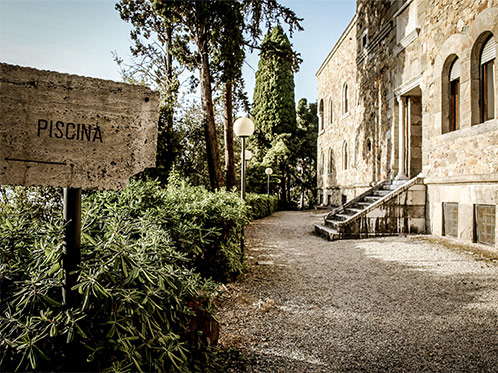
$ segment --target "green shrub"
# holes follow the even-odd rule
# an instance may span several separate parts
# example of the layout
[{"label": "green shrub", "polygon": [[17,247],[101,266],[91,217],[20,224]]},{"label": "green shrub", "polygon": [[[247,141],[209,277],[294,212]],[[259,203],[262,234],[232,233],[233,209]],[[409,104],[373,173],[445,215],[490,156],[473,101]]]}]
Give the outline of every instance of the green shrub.
[{"label": "green shrub", "polygon": [[[11,191],[2,203],[0,213],[0,367],[4,370],[38,370],[171,371],[207,371],[212,363],[209,342],[194,320],[200,313],[211,319],[214,311],[211,301],[216,284],[207,278],[226,279],[243,271],[243,259],[240,252],[240,233],[247,214],[246,208],[236,195],[223,191],[211,193],[200,187],[192,187],[173,177],[165,190],[154,182],[133,181],[123,192],[92,192],[83,197],[81,263],[75,288],[81,299],[81,307],[66,309],[61,304],[62,282],[61,258],[63,226],[60,207],[60,193],[44,199],[35,193],[13,204],[16,194]],[[52,212],[44,217],[45,211]]]},{"label": "green shrub", "polygon": [[243,225],[249,222],[248,211],[245,205],[237,195],[222,189],[215,193],[207,191],[203,186],[191,186],[173,175],[169,179],[164,206],[161,213],[165,220],[170,221],[171,231],[180,251],[186,254],[193,259],[194,267],[205,277],[209,277],[218,281],[224,281],[232,279],[245,270],[244,259],[240,249],[241,236]]},{"label": "green shrub", "polygon": [[249,216],[251,220],[255,219],[259,219],[270,215],[277,210],[279,201],[276,196],[263,194],[248,193],[246,196],[246,202],[249,208]]}]

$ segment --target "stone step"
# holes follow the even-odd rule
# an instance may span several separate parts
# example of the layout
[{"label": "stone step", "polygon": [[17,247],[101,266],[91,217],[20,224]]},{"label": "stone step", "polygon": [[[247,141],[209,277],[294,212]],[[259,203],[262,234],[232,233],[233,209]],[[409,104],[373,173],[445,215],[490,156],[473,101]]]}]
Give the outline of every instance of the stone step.
[{"label": "stone step", "polygon": [[377,196],[383,197],[387,195],[393,191],[391,190],[387,190],[379,189],[374,192],[374,195]]},{"label": "stone step", "polygon": [[325,238],[330,241],[336,240],[340,238],[340,236],[336,229],[326,226],[317,224],[313,227],[315,228],[315,233]]},{"label": "stone step", "polygon": [[348,213],[346,214],[355,215],[360,212],[363,211],[363,208],[354,208],[348,207],[345,211]]},{"label": "stone step", "polygon": [[328,219],[326,220],[325,221],[325,225],[330,228],[336,229],[337,231],[339,223],[342,223],[342,221],[338,220]]},{"label": "stone step", "polygon": [[355,206],[362,210],[366,208],[372,204],[371,202],[366,202],[360,201],[355,203]]},{"label": "stone step", "polygon": [[363,197],[363,201],[365,202],[369,202],[370,204],[375,202],[380,199],[382,198],[379,196],[370,195],[368,196]]},{"label": "stone step", "polygon": [[347,214],[346,212],[342,212],[344,213],[336,214],[333,217],[333,218],[340,221],[344,221],[347,220],[353,216],[355,214]]}]

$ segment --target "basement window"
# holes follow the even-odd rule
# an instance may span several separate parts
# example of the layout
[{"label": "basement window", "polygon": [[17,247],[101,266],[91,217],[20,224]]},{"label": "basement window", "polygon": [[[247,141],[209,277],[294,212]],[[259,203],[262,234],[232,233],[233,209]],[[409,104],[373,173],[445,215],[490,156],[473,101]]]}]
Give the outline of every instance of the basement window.
[{"label": "basement window", "polygon": [[483,205],[479,204],[475,205],[474,214],[475,240],[476,242],[489,245],[495,245],[495,235],[496,213],[496,207],[493,205]]},{"label": "basement window", "polygon": [[449,236],[458,237],[458,203],[443,202],[443,236]]}]

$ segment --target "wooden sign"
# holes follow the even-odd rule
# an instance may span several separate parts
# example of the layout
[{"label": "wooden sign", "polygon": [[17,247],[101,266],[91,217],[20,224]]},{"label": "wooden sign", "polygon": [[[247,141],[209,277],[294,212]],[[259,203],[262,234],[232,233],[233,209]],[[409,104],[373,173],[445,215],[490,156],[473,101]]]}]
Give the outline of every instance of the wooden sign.
[{"label": "wooden sign", "polygon": [[104,80],[16,66],[0,63],[0,185],[35,185],[92,189],[121,189],[125,187],[130,177],[146,168],[155,166],[159,98],[159,94],[145,87]]}]

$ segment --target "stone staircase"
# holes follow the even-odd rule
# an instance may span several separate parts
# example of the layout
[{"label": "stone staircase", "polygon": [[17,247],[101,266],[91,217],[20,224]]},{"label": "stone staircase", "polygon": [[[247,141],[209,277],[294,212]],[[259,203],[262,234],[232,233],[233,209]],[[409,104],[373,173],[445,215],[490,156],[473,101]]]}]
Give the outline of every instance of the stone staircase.
[{"label": "stone staircase", "polygon": [[402,233],[425,233],[425,186],[421,177],[416,177],[403,183],[397,182],[383,181],[378,183],[360,195],[345,204],[334,209],[326,215],[323,225],[319,224],[315,225],[315,232],[329,240],[334,240],[346,238],[360,238],[376,236],[394,235]]}]

